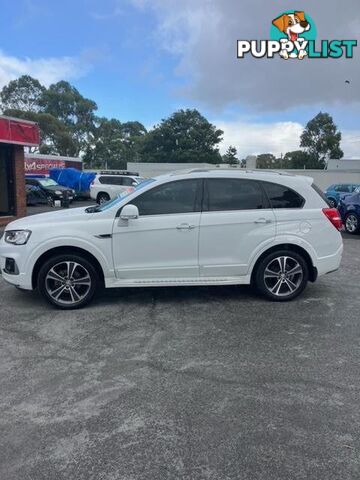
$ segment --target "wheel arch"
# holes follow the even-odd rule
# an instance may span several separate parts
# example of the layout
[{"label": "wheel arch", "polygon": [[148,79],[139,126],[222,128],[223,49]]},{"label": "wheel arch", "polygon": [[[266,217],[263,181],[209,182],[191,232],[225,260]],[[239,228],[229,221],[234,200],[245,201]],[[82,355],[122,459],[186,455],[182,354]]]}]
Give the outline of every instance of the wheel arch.
[{"label": "wheel arch", "polygon": [[41,267],[48,259],[56,255],[67,254],[73,254],[78,255],[83,257],[89,261],[93,264],[99,276],[100,281],[104,286],[105,281],[103,269],[96,257],[89,252],[81,248],[77,247],[63,246],[55,247],[50,249],[41,255],[37,260],[33,268],[32,275],[32,287],[34,290],[37,286],[38,275]]},{"label": "wheel arch", "polygon": [[263,252],[257,259],[251,273],[251,283],[253,283],[256,273],[258,266],[263,259],[268,255],[274,252],[281,250],[287,250],[291,252],[295,252],[299,254],[303,257],[307,264],[309,271],[309,279],[311,282],[315,282],[318,275],[316,267],[314,267],[312,259],[309,253],[305,249],[298,245],[294,244],[286,243],[278,244],[271,247]]}]

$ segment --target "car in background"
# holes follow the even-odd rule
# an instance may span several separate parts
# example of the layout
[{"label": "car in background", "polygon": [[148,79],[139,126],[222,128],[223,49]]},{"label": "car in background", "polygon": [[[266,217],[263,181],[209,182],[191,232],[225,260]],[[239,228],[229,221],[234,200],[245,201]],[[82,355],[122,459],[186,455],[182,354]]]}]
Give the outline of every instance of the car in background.
[{"label": "car in background", "polygon": [[32,187],[33,192],[37,190],[42,194],[46,197],[48,203],[53,204],[55,200],[60,200],[62,203],[67,201],[72,202],[76,194],[75,190],[60,185],[52,179],[44,176],[38,177],[30,176],[32,177],[25,177],[25,181],[26,187]]},{"label": "car in background", "polygon": [[360,233],[360,187],[355,193],[351,195],[347,195],[341,198],[338,206],[338,210],[341,216],[346,232],[350,234],[356,234]]},{"label": "car in background", "polygon": [[329,201],[329,205],[334,208],[337,207],[341,198],[345,193],[350,195],[354,193],[357,188],[360,188],[360,184],[354,184],[348,183],[346,184],[334,184],[328,187],[326,191],[325,190],[325,195]]},{"label": "car in background", "polygon": [[114,199],[119,195],[136,187],[145,180],[137,173],[126,171],[110,171],[106,170],[97,174],[90,186],[90,197],[100,205]]}]

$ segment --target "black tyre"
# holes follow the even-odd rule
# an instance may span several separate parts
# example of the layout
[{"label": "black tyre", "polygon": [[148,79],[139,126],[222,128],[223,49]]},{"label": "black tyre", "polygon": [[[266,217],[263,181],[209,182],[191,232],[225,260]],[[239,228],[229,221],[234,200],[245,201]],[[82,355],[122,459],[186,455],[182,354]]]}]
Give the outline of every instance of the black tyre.
[{"label": "black tyre", "polygon": [[103,192],[101,193],[99,193],[97,197],[97,202],[100,206],[101,205],[109,201],[110,200],[110,196],[107,193]]},{"label": "black tyre", "polygon": [[287,250],[280,250],[270,254],[263,258],[257,267],[254,278],[256,287],[264,296],[273,301],[283,302],[292,300],[302,293],[306,286],[309,278],[309,272],[307,264],[304,258],[298,253]]},{"label": "black tyre", "polygon": [[38,277],[38,288],[42,295],[46,300],[57,308],[66,310],[82,308],[90,302],[94,296],[100,284],[98,273],[92,264],[86,259],[77,255],[64,254],[55,256],[46,261],[40,269]]},{"label": "black tyre", "polygon": [[335,199],[331,197],[329,199],[328,197],[328,202],[330,207],[333,208],[337,208],[338,205],[336,199]]},{"label": "black tyre", "polygon": [[357,214],[353,212],[347,214],[345,220],[345,224],[344,224],[346,232],[353,235],[359,233],[360,229],[360,220]]}]

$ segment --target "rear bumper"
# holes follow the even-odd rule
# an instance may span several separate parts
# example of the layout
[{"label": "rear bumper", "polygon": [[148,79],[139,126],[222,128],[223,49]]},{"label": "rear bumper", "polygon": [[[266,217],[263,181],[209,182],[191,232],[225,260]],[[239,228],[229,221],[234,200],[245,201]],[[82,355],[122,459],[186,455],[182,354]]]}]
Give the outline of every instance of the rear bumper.
[{"label": "rear bumper", "polygon": [[343,252],[343,244],[338,248],[335,254],[326,257],[318,258],[317,263],[315,266],[318,272],[318,276],[322,276],[336,271],[339,269],[341,263]]}]

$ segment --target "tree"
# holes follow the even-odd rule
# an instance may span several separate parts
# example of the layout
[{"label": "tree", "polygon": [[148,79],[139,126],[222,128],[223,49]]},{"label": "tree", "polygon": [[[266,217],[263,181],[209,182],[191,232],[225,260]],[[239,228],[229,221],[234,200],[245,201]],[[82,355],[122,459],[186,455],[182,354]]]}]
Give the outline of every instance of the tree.
[{"label": "tree", "polygon": [[9,85],[4,86],[0,94],[1,104],[1,108],[3,112],[7,110],[17,110],[25,112],[39,112],[41,109],[41,100],[43,95],[46,90],[44,86],[41,85],[39,81],[27,75],[24,75],[17,79],[9,82]]},{"label": "tree", "polygon": [[275,167],[276,159],[276,158],[273,154],[269,153],[265,154],[261,154],[257,156],[257,162],[256,164],[257,168],[262,169],[270,169]]},{"label": "tree", "polygon": [[298,151],[294,151],[286,153],[283,160],[285,168],[294,169],[315,169],[319,167],[319,163],[317,159],[307,152],[300,150],[296,150]]},{"label": "tree", "polygon": [[335,125],[332,117],[327,113],[320,113],[310,121],[309,121],[301,136],[301,141],[300,146],[305,149],[305,151],[317,160],[317,168],[324,168],[327,159],[332,158],[339,159],[343,157],[343,152],[340,147],[342,136],[336,125]]},{"label": "tree", "polygon": [[76,150],[75,154],[78,155],[86,149],[94,129],[95,113],[97,106],[95,102],[82,96],[76,88],[63,80],[50,86],[43,94],[40,102],[44,112],[51,115],[60,121],[66,126],[72,137]]},{"label": "tree", "polygon": [[151,131],[146,134],[140,143],[139,150],[142,161],[163,163],[167,162],[174,163],[211,163],[215,164],[221,162],[221,156],[219,152],[218,145],[222,140],[223,132],[210,123],[196,110],[188,110],[177,111],[167,119],[165,119]]},{"label": "tree", "polygon": [[145,127],[140,122],[132,122],[122,123],[118,120],[114,119],[109,120],[105,118],[97,118],[95,121],[95,128],[91,139],[89,143],[84,156],[85,163],[91,167],[119,169],[126,169],[128,161],[137,161],[137,153],[138,139],[146,133]]},{"label": "tree", "polygon": [[229,146],[229,147],[223,157],[223,163],[231,165],[239,165],[239,160],[237,157],[237,149],[233,146]]}]

